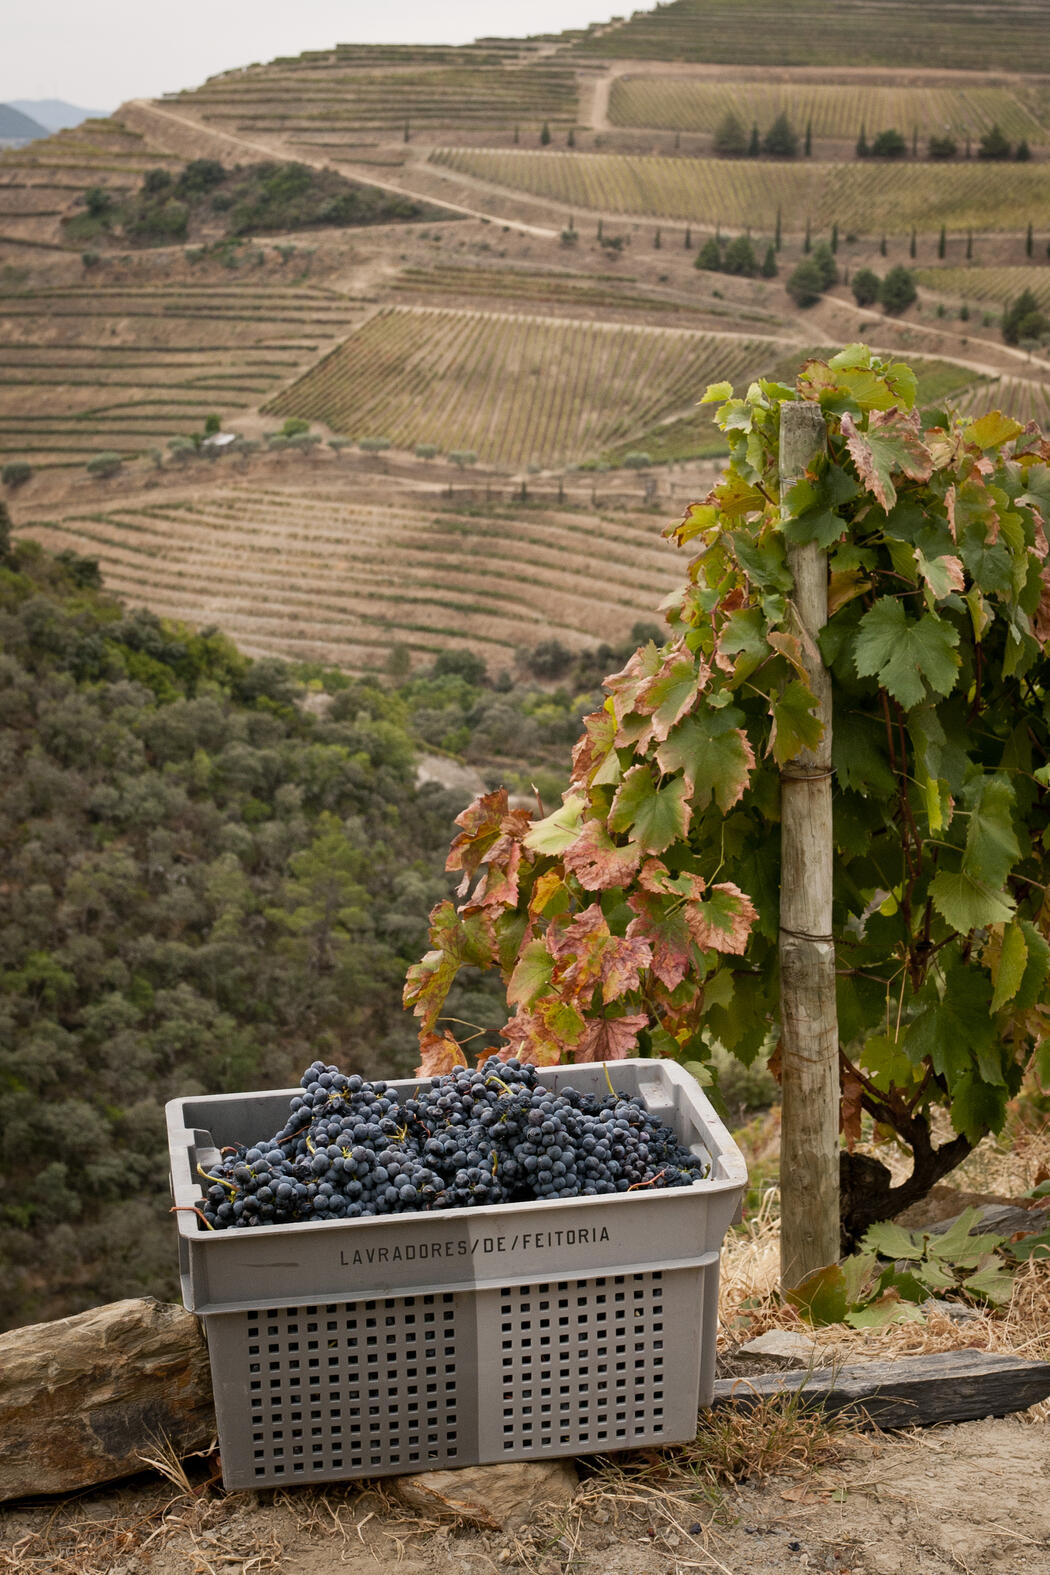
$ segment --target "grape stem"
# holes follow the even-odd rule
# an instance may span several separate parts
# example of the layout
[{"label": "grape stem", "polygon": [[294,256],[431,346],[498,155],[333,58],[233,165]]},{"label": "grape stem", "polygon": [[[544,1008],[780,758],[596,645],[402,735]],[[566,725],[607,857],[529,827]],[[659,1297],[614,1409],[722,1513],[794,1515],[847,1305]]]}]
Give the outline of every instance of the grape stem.
[{"label": "grape stem", "polygon": [[198,1174],[203,1178],[229,1189],[230,1193],[235,1195],[239,1189],[234,1183],[228,1181],[221,1177],[212,1175],[204,1170],[199,1163],[196,1168]]},{"label": "grape stem", "polygon": [[653,1176],[643,1181],[635,1183],[628,1187],[628,1191],[635,1190],[646,1187],[652,1186],[666,1174],[666,1170],[661,1170]]},{"label": "grape stem", "polygon": [[194,1212],[203,1223],[208,1230],[215,1230],[215,1226],[210,1223],[200,1209],[194,1206],[182,1205],[183,1206],[175,1205],[168,1212]]}]

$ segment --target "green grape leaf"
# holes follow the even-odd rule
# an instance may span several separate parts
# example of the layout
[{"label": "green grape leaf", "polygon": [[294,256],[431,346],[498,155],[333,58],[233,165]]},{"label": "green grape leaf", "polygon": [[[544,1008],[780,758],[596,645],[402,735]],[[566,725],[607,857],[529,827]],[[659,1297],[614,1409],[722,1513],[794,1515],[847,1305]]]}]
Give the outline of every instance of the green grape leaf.
[{"label": "green grape leaf", "polygon": [[926,685],[936,694],[947,696],[955,685],[959,664],[955,649],[959,640],[958,631],[950,624],[928,612],[917,620],[908,619],[900,602],[894,598],[883,597],[861,619],[854,642],[854,663],[859,676],[876,676],[882,686],[907,709],[917,706],[926,698]]},{"label": "green grape leaf", "polygon": [[608,819],[610,830],[629,833],[632,840],[645,852],[660,853],[677,839],[685,837],[691,816],[688,785],[684,776],[674,777],[662,787],[654,782],[650,766],[643,762],[626,773],[613,799]]},{"label": "green grape leaf", "polygon": [[965,581],[963,565],[959,558],[949,554],[927,558],[921,550],[916,547],[916,563],[920,576],[925,580],[932,598],[936,601],[943,600],[954,592],[962,593],[965,589]]},{"label": "green grape leaf", "polygon": [[1023,424],[995,409],[970,423],[964,428],[963,437],[966,442],[974,444],[983,450],[998,448],[1024,434]]},{"label": "green grape leaf", "polygon": [[755,756],[745,734],[737,724],[743,719],[737,709],[716,711],[705,708],[683,719],[658,748],[656,754],[661,769],[666,772],[682,771],[695,810],[703,810],[713,797],[724,814],[743,796],[755,764]]},{"label": "green grape leaf", "polygon": [[586,801],[581,794],[571,793],[566,796],[562,805],[549,816],[533,824],[523,839],[524,845],[535,852],[551,855],[560,854],[576,840],[580,833],[583,809]]},{"label": "green grape leaf", "polygon": [[808,686],[799,680],[793,680],[772,700],[771,711],[773,722],[768,748],[779,765],[797,757],[803,749],[814,749],[824,734],[824,724],[812,713],[817,702]]},{"label": "green grape leaf", "polygon": [[929,888],[929,895],[936,910],[953,929],[965,934],[974,929],[1011,921],[1015,911],[1014,903],[1006,893],[992,889],[963,870],[956,872],[941,870],[934,877]]},{"label": "green grape leaf", "polygon": [[923,1256],[923,1246],[921,1240],[917,1241],[914,1235],[902,1227],[891,1222],[880,1222],[869,1227],[863,1238],[863,1246],[883,1257],[892,1259],[920,1260]]},{"label": "green grape leaf", "polygon": [[974,1076],[967,1076],[951,1088],[951,1120],[955,1130],[965,1136],[974,1146],[987,1134],[1001,1132],[1005,1119],[1008,1094],[1005,1087],[993,1086]]},{"label": "green grape leaf", "polygon": [[1013,826],[1012,811],[1016,801],[1015,794],[1008,778],[998,775],[979,778],[976,789],[967,794],[971,806],[963,868],[975,880],[991,888],[1000,888],[1020,856],[1020,850]]},{"label": "green grape leaf", "polygon": [[887,512],[895,505],[898,496],[891,477],[895,472],[917,481],[928,481],[933,469],[933,459],[921,439],[917,413],[907,416],[895,409],[874,412],[869,417],[867,429],[861,433],[849,412],[842,416],[842,431],[862,483]]},{"label": "green grape leaf", "polygon": [[909,1300],[903,1300],[895,1288],[891,1287],[882,1296],[863,1307],[853,1310],[846,1315],[844,1322],[854,1329],[881,1328],[893,1323],[922,1321],[924,1317],[922,1309]]},{"label": "green grape leaf", "polygon": [[787,540],[796,543],[814,543],[825,550],[842,536],[848,525],[838,511],[859,494],[859,488],[850,473],[837,465],[829,464],[815,482],[805,476],[789,490],[783,500],[793,516],[782,523],[782,530]]},{"label": "green grape leaf", "polygon": [[1013,999],[1013,1010],[1018,1011],[1028,1011],[1040,1000],[1050,965],[1050,946],[1034,924],[1024,920],[1022,927],[1026,943],[1027,956],[1024,974]]},{"label": "green grape leaf", "polygon": [[519,955],[507,986],[507,999],[510,1004],[528,1007],[549,987],[554,969],[555,963],[542,939],[533,939]]},{"label": "green grape leaf", "polygon": [[1016,920],[1004,929],[996,981],[991,1005],[993,1011],[997,1011],[1014,999],[1023,980],[1028,960],[1028,947],[1024,927]]},{"label": "green grape leaf", "polygon": [[785,1291],[785,1299],[814,1327],[844,1322],[848,1308],[848,1300],[846,1278],[840,1263],[833,1263],[812,1272],[795,1287]]},{"label": "green grape leaf", "polygon": [[1000,1264],[996,1263],[987,1265],[968,1277],[962,1286],[965,1292],[976,1299],[998,1306],[1004,1306],[1010,1301],[1014,1287],[1013,1275]]},{"label": "green grape leaf", "polygon": [[733,397],[733,384],[728,381],[708,385],[698,404],[702,404],[721,403]]},{"label": "green grape leaf", "polygon": [[988,541],[986,523],[982,520],[966,526],[959,539],[959,550],[966,571],[974,583],[986,597],[1009,597],[1013,587],[1013,561],[1009,550],[999,541]]},{"label": "green grape leaf", "polygon": [[1000,1036],[996,1022],[990,1014],[992,987],[986,972],[958,962],[947,972],[943,997],[936,997],[907,1027],[900,1041],[905,1052],[916,1065],[927,1057],[936,1072],[947,1080],[949,1088],[972,1071],[974,1054],[979,1049],[990,1049]]}]

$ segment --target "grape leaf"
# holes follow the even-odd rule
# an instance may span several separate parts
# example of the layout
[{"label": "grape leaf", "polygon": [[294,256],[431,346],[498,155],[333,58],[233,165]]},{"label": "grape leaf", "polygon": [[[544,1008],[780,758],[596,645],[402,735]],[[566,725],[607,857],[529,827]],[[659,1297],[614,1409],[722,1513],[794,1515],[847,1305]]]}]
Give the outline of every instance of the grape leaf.
[{"label": "grape leaf", "polygon": [[529,1007],[549,986],[554,969],[555,962],[542,939],[532,939],[520,954],[507,986],[506,998],[509,1004]]},{"label": "grape leaf", "polygon": [[637,1048],[638,1034],[649,1025],[647,1014],[642,1013],[615,1018],[601,1018],[590,1021],[576,1051],[576,1060],[580,1062],[597,1062],[625,1059]]},{"label": "grape leaf", "polygon": [[578,838],[564,850],[562,857],[566,869],[575,876],[586,890],[595,891],[626,885],[638,867],[642,851],[637,842],[630,842],[623,846],[617,846],[608,835],[601,820],[593,818],[586,821]]},{"label": "grape leaf", "polygon": [[1015,919],[1004,931],[991,1009],[997,1011],[1014,999],[1023,979],[1028,959],[1028,948],[1024,928]]},{"label": "grape leaf", "polygon": [[1000,888],[1020,856],[1020,850],[1014,830],[1011,812],[1016,802],[1013,788],[1005,775],[982,776],[966,795],[970,805],[970,813],[963,867],[967,873],[987,887]]},{"label": "grape leaf", "polygon": [[653,975],[669,990],[674,990],[690,971],[693,961],[690,932],[681,905],[676,900],[667,900],[646,892],[633,892],[627,901],[636,916],[629,924],[626,933],[628,938],[641,938],[647,942],[651,950]]},{"label": "grape leaf", "polygon": [[979,882],[964,870],[953,872],[942,870],[935,875],[929,887],[929,894],[935,909],[953,929],[965,934],[974,929],[1011,921],[1015,910],[1013,901],[1003,892],[994,890]]},{"label": "grape leaf", "polygon": [[751,928],[758,914],[749,898],[732,883],[726,882],[713,886],[705,898],[686,903],[684,910],[687,925],[696,944],[703,950],[711,949],[740,956],[745,952]]},{"label": "grape leaf", "polygon": [[928,1058],[937,1074],[946,1078],[950,1091],[959,1080],[971,1074],[977,1049],[990,1049],[998,1038],[997,1023],[990,1013],[992,986],[986,973],[957,962],[948,972],[943,997],[936,997],[908,1027],[902,1037],[902,1047],[915,1064]]},{"label": "grape leaf", "polygon": [[916,547],[916,562],[920,576],[925,580],[934,600],[942,600],[954,592],[962,592],[966,589],[962,561],[954,555],[945,555],[927,558],[921,550]]},{"label": "grape leaf", "polygon": [[1008,1094],[1006,1088],[987,1084],[975,1075],[965,1077],[952,1086],[950,1111],[953,1127],[975,1146],[987,1134],[1001,1132],[1005,1119]]},{"label": "grape leaf", "polygon": [[864,1247],[890,1259],[920,1260],[923,1256],[923,1246],[912,1233],[892,1222],[884,1221],[872,1225],[865,1233],[863,1240]]},{"label": "grape leaf", "polygon": [[627,772],[613,800],[607,822],[613,831],[630,833],[633,841],[645,852],[658,853],[686,834],[692,812],[688,799],[688,784],[684,777],[674,777],[663,786],[657,786],[648,763],[641,763]]},{"label": "grape leaf", "polygon": [[848,1301],[846,1280],[841,1264],[833,1263],[811,1272],[796,1286],[785,1291],[785,1300],[813,1326],[822,1326],[843,1322],[848,1309]]},{"label": "grape leaf", "polygon": [[974,444],[983,450],[998,448],[1020,436],[1024,431],[1023,425],[1014,419],[1006,416],[999,410],[994,410],[969,423],[964,429],[963,436],[966,442]]},{"label": "grape leaf", "polygon": [[420,1063],[416,1070],[418,1077],[438,1077],[467,1066],[467,1059],[460,1045],[449,1032],[442,1035],[431,1033],[423,1034],[420,1039]]},{"label": "grape leaf", "polygon": [[1031,1009],[1040,999],[1050,965],[1050,946],[1034,924],[1025,921],[1022,926],[1026,941],[1027,959],[1024,974],[1013,1001],[1014,1011],[1026,1011]]},{"label": "grape leaf", "polygon": [[960,662],[954,648],[959,644],[959,634],[953,625],[928,612],[916,620],[908,619],[899,600],[884,596],[861,619],[854,642],[854,662],[859,676],[877,676],[881,685],[908,710],[925,700],[927,685],[936,694],[947,696],[954,687]]},{"label": "grape leaf", "polygon": [[663,740],[671,728],[696,704],[698,696],[710,675],[706,664],[689,655],[676,654],[669,657],[660,672],[640,686],[634,702],[636,711],[653,716],[653,736],[658,740]]},{"label": "grape leaf", "polygon": [[884,412],[875,411],[870,415],[866,431],[861,432],[848,412],[842,416],[842,431],[862,482],[888,513],[898,498],[891,476],[896,472],[918,481],[928,480],[933,471],[933,459],[920,436],[920,426],[917,411],[906,416],[894,408]]},{"label": "grape leaf", "polygon": [[830,463],[816,481],[804,477],[789,490],[783,500],[793,516],[784,521],[781,528],[787,540],[796,543],[814,543],[823,550],[831,546],[847,530],[847,524],[838,510],[858,495],[859,488],[854,478],[841,467]]},{"label": "grape leaf", "polygon": [[549,816],[533,824],[523,839],[524,845],[533,851],[550,855],[560,854],[577,839],[580,833],[582,813],[586,802],[581,794],[571,793],[565,796],[562,805]]},{"label": "grape leaf", "polygon": [[695,808],[702,811],[713,798],[726,814],[743,795],[755,764],[754,754],[745,734],[739,727],[740,714],[735,708],[713,711],[706,707],[686,718],[670,734],[657,750],[657,761],[664,772],[682,771],[685,783]]},{"label": "grape leaf", "polygon": [[824,735],[824,725],[812,712],[817,702],[807,685],[794,679],[772,700],[771,711],[773,722],[768,748],[779,765],[794,759],[805,749],[814,749]]},{"label": "grape leaf", "polygon": [[988,1265],[971,1275],[965,1280],[963,1288],[968,1295],[996,1306],[1004,1306],[1010,1301],[1014,1287],[1013,1276],[997,1262]]}]

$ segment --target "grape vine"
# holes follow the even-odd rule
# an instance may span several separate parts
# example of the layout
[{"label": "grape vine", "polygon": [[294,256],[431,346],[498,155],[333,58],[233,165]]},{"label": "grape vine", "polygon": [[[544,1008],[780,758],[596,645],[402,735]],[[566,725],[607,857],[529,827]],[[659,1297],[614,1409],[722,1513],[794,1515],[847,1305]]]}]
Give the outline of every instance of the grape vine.
[{"label": "grape vine", "polygon": [[[463,872],[457,896],[431,913],[430,952],[409,971],[404,1000],[420,1016],[422,1069],[432,1073],[465,1063],[465,1052],[441,1020],[446,993],[461,967],[499,968],[507,985],[506,1054],[537,1063],[670,1055],[701,1069],[717,1040],[747,1063],[776,1032],[780,765],[821,738],[792,607],[785,542],[814,541],[829,554],[829,621],[819,640],[833,686],[836,990],[842,1055],[843,1227],[847,1241],[922,1195],[986,1134],[999,1131],[1027,1069],[1050,1081],[1050,571],[1044,521],[1050,511],[1050,441],[999,411],[973,420],[915,410],[915,374],[854,344],[830,359],[806,361],[793,387],[761,380],[738,398],[727,383],[707,389],[732,455],[720,484],[664,534],[693,553],[685,583],[664,602],[669,639],[643,647],[606,684],[606,703],[586,719],[562,806],[538,822],[496,790],[462,813],[447,867]],[[796,398],[819,404],[827,424],[828,452],[790,491],[782,520],[777,471],[780,404]],[[852,1150],[865,1115],[911,1150],[913,1173],[895,1188],[884,1165]],[[947,1111],[952,1135],[935,1136],[937,1111]]]}]

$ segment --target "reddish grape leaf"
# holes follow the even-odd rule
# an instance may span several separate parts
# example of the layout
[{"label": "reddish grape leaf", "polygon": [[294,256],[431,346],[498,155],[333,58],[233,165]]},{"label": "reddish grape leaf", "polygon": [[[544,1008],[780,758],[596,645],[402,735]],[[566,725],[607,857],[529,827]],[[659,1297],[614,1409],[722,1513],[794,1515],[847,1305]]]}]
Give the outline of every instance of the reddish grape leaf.
[{"label": "reddish grape leaf", "polygon": [[460,1045],[451,1034],[447,1032],[443,1035],[425,1034],[420,1038],[420,1062],[414,1074],[419,1077],[440,1077],[468,1065],[467,1059]]},{"label": "reddish grape leaf", "polygon": [[687,924],[693,939],[702,950],[713,949],[720,952],[741,955],[745,952],[751,928],[757,917],[757,911],[748,897],[732,882],[724,882],[711,887],[705,899],[685,903],[684,910]]},{"label": "reddish grape leaf", "polygon": [[847,1148],[851,1154],[862,1133],[862,1103],[863,1085],[856,1071],[850,1063],[843,1061],[841,1073],[841,1095],[840,1128],[846,1141]]},{"label": "reddish grape leaf", "polygon": [[538,1065],[556,1065],[561,1061],[564,1049],[562,1041],[555,1037],[540,1017],[520,1007],[514,1018],[499,1031],[508,1042],[506,1050],[499,1052],[501,1060],[516,1058],[520,1061]]},{"label": "reddish grape leaf", "polygon": [[616,845],[608,835],[600,818],[586,821],[578,838],[561,855],[566,869],[575,876],[586,890],[595,891],[626,885],[636,871],[641,855],[640,847],[632,841],[622,847]]},{"label": "reddish grape leaf", "polygon": [[576,1062],[598,1062],[625,1059],[637,1048],[637,1036],[648,1024],[648,1016],[642,1013],[617,1018],[592,1020],[587,1026],[585,1033],[576,1050],[575,1058]]},{"label": "reddish grape leaf", "polygon": [[500,834],[501,823],[508,810],[508,792],[502,787],[489,793],[480,795],[454,820],[464,830],[453,840],[446,862],[446,870],[464,869],[473,876]]},{"label": "reddish grape leaf", "polygon": [[460,967],[466,964],[486,968],[496,961],[495,937],[489,918],[484,912],[461,916],[447,899],[432,910],[429,936],[432,947],[419,962],[408,969],[402,1003],[421,1018],[423,1029],[433,1029],[450,987]]},{"label": "reddish grape leaf", "polygon": [[883,412],[874,410],[869,417],[867,430],[861,433],[849,412],[842,416],[841,427],[861,481],[887,512],[894,506],[897,494],[891,478],[895,472],[917,481],[928,481],[933,469],[933,459],[922,440],[920,419],[917,410],[908,414],[893,409]]},{"label": "reddish grape leaf", "polygon": [[668,655],[659,672],[640,686],[634,701],[635,710],[653,716],[653,737],[661,742],[673,726],[696,705],[698,696],[710,678],[710,670],[702,657],[691,655],[680,642],[679,648]]},{"label": "reddish grape leaf", "polygon": [[627,899],[636,916],[630,923],[626,933],[628,938],[639,937],[647,942],[651,951],[651,971],[666,989],[674,991],[686,976],[693,964],[692,940],[680,900],[664,901],[651,893],[635,892]]},{"label": "reddish grape leaf", "polygon": [[611,936],[602,949],[601,965],[602,993],[603,1002],[607,1004],[641,988],[641,973],[652,964],[652,950],[646,938],[636,935],[627,935],[623,937]]},{"label": "reddish grape leaf", "polygon": [[603,707],[583,718],[584,734],[574,747],[572,754],[573,766],[571,780],[574,784],[590,785],[595,775],[607,760],[613,748],[616,731],[615,717]]}]

